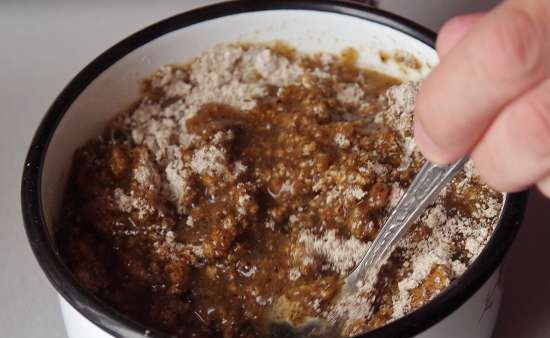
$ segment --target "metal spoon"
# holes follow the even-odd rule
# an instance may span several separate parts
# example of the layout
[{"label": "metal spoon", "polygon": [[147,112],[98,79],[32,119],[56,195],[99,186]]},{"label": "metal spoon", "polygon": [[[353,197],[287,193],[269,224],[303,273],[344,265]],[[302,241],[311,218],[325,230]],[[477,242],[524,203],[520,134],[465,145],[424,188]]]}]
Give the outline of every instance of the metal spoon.
[{"label": "metal spoon", "polygon": [[[421,214],[437,197],[439,193],[446,185],[462,168],[469,158],[465,157],[452,164],[444,166],[437,165],[430,162],[426,162],[414,179],[408,189],[402,196],[375,239],[360,262],[346,279],[341,291],[339,297],[348,297],[354,295],[360,286],[375,275],[391,253],[400,239]],[[298,326],[295,326],[284,320],[273,321],[269,326],[269,335],[274,338],[308,338],[317,337],[329,338],[340,337],[340,327],[336,327],[324,319],[313,318]],[[344,322],[342,319],[335,322]]]}]

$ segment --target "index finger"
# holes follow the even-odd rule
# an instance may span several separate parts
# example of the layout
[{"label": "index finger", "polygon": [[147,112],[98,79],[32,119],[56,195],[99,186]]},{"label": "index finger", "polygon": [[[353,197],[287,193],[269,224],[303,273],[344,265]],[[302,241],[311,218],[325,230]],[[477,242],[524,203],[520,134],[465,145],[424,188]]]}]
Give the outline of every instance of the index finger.
[{"label": "index finger", "polygon": [[509,0],[482,18],[451,51],[444,56],[440,64],[423,83],[417,99],[415,121],[417,143],[426,156],[433,161],[440,163],[449,163],[468,153],[477,143],[500,110],[517,97],[536,85],[548,75],[550,68],[546,61],[550,55],[550,45],[545,41],[550,35],[550,26],[546,23],[550,15],[550,2],[533,0],[524,1]]}]

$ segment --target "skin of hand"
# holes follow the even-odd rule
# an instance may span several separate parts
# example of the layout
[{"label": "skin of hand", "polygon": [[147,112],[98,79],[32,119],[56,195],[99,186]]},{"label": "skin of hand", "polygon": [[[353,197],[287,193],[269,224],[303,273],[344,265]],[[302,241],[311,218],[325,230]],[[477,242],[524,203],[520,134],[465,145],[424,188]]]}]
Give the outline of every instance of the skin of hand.
[{"label": "skin of hand", "polygon": [[496,189],[511,192],[521,190],[535,184],[546,196],[550,198],[550,0],[507,0],[490,12],[472,14],[455,18],[446,23],[440,32],[437,43],[437,48],[441,62],[422,83],[417,99],[415,119],[415,135],[418,146],[428,159],[441,164],[450,163],[469,153],[483,180]]}]

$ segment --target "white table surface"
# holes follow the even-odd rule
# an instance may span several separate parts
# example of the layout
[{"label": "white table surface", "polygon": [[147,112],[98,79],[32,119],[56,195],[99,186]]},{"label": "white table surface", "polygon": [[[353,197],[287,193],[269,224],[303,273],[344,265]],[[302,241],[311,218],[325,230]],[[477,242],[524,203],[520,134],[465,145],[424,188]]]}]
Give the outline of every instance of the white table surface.
[{"label": "white table surface", "polygon": [[[0,1],[0,338],[63,338],[65,334],[55,293],[39,268],[26,241],[21,217],[19,191],[24,157],[33,133],[47,108],[66,83],[93,58],[116,42],[133,32],[164,17],[213,1],[173,0],[158,2],[142,0],[126,1],[39,1]],[[550,256],[550,247],[546,244],[550,239],[550,202],[537,195],[532,195],[523,229],[507,260],[505,283],[506,288],[503,308],[494,338],[514,338],[518,337],[541,338],[550,336],[550,270],[547,263]],[[492,7],[498,0],[381,0],[382,6],[411,18],[436,30],[446,18],[456,14]]]}]

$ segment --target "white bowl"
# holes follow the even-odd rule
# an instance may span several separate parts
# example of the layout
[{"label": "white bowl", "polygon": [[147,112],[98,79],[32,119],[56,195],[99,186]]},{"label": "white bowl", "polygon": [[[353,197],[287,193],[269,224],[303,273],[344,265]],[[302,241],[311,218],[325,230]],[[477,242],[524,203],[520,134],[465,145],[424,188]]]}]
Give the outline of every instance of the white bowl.
[{"label": "white bowl", "polygon": [[[354,4],[328,1],[239,1],[210,6],[173,17],[153,25],[127,38],[100,56],[75,77],[55,101],[39,127],[30,149],[25,167],[22,188],[23,213],[29,239],[38,260],[46,274],[61,296],[62,311],[68,333],[70,338],[145,337],[165,338],[169,336],[148,328],[104,304],[79,286],[61,260],[54,243],[51,232],[59,212],[73,154],[77,148],[100,133],[111,118],[138,98],[138,81],[162,65],[184,62],[219,43],[230,42],[262,42],[280,40],[298,48],[301,52],[338,52],[347,47],[355,47],[360,53],[359,63],[405,79],[421,79],[439,61],[433,46],[436,35],[413,23],[388,13]],[[524,208],[525,194],[506,194],[504,210],[494,235],[483,252],[463,276],[433,300],[416,311],[381,328],[363,335],[366,338],[385,337],[460,338],[489,338],[493,329],[500,303],[499,265],[517,230]],[[424,66],[418,70],[404,71],[394,63],[381,61],[379,51],[390,51],[403,50],[414,55]]]}]

